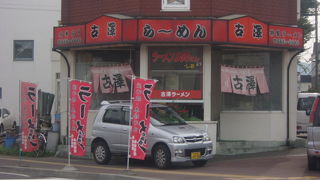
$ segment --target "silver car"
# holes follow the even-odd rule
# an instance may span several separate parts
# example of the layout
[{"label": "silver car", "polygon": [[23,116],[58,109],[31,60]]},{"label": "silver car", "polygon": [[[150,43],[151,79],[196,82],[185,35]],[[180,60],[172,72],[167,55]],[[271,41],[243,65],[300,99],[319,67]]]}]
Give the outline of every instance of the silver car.
[{"label": "silver car", "polygon": [[[152,104],[150,111],[151,117],[151,121],[147,140],[148,144],[147,156],[152,157],[156,166],[161,169],[168,168],[174,162],[184,162],[191,161],[196,166],[204,166],[209,159],[213,158],[212,149],[212,142],[205,131],[196,128],[188,124],[174,111],[170,107],[160,104]],[[107,102],[103,102],[94,122],[92,132],[92,136],[91,150],[94,156],[95,161],[99,164],[106,164],[111,160],[111,156],[116,155],[127,155],[128,149],[128,139],[130,128],[129,124],[130,104],[128,103],[118,103],[112,104]]]}]

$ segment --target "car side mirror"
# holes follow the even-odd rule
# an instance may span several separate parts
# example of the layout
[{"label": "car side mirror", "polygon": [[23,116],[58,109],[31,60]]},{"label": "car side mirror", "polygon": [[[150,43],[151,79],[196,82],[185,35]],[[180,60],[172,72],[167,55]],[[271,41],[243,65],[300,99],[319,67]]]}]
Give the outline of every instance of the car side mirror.
[{"label": "car side mirror", "polygon": [[306,115],[309,116],[311,113],[311,109],[307,109],[306,111]]}]

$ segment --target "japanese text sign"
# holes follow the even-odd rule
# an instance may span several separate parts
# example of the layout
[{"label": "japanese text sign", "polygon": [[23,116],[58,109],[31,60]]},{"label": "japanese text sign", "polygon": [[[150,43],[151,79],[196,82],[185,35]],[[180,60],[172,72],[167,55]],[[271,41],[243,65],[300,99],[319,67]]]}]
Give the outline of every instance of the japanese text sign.
[{"label": "japanese text sign", "polygon": [[131,77],[133,73],[131,66],[128,64],[121,64],[117,65],[100,67],[92,67],[90,70],[92,74],[93,82],[93,88],[95,93],[97,93],[100,89],[102,93],[122,93],[129,92],[129,89],[127,83],[127,79],[131,79]]},{"label": "japanese text sign", "polygon": [[251,96],[255,96],[257,94],[257,90],[258,88],[261,94],[268,93],[269,89],[267,83],[264,73],[264,68],[237,68],[233,67],[221,66],[221,92],[233,93],[243,95]]},{"label": "japanese text sign", "polygon": [[255,44],[262,45],[267,45],[268,41],[268,25],[264,23],[254,19],[250,17],[244,17],[242,18],[235,19],[229,21],[229,41],[235,43]]},{"label": "japanese text sign", "polygon": [[86,25],[86,43],[89,44],[96,44],[112,42],[117,42],[121,40],[122,32],[122,21],[119,19],[114,18],[105,16],[103,16],[87,24]]},{"label": "japanese text sign", "polygon": [[139,33],[138,37],[140,41],[201,41],[199,42],[207,41],[211,41],[211,20],[139,20]]},{"label": "japanese text sign", "polygon": [[152,96],[152,98],[157,99],[202,99],[202,91],[200,90],[154,90],[154,92]]},{"label": "japanese text sign", "polygon": [[69,117],[70,121],[70,136],[71,146],[70,151],[71,155],[74,155],[81,156],[85,155],[86,139],[87,122],[88,112],[90,105],[92,94],[92,89],[91,84],[92,83],[75,80],[71,80],[70,83],[70,95],[69,99],[70,111]]},{"label": "japanese text sign", "polygon": [[150,105],[150,100],[152,96],[152,93],[156,83],[156,80],[148,80],[137,78],[133,80],[133,96],[131,114],[131,120],[132,124],[131,125],[130,158],[139,159],[143,160],[145,158],[148,145],[147,144],[147,137],[150,121],[150,115],[149,111]]},{"label": "japanese text sign", "polygon": [[303,47],[304,40],[303,37],[303,30],[299,28],[291,27],[278,26],[270,25],[269,28],[269,44],[273,46],[288,47],[304,48]]},{"label": "japanese text sign", "polygon": [[26,152],[32,152],[38,149],[39,145],[38,144],[38,137],[36,131],[36,115],[37,93],[37,85],[32,83],[24,82],[20,82],[20,96],[21,102],[20,107],[22,131],[21,151]]},{"label": "japanese text sign", "polygon": [[71,26],[55,27],[54,32],[54,47],[68,47],[84,45],[85,43],[85,36],[84,38],[85,32],[85,25],[79,25],[75,26]]}]

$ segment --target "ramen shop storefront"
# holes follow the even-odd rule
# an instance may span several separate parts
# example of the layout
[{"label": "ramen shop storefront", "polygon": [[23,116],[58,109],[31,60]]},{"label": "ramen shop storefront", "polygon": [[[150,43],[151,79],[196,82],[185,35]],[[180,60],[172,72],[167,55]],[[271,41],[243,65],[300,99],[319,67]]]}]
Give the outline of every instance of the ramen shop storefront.
[{"label": "ramen shop storefront", "polygon": [[[176,110],[189,123],[207,131],[215,143],[218,136],[219,140],[260,142],[285,141],[285,122],[286,118],[284,98],[286,93],[285,80],[286,67],[292,54],[303,48],[303,38],[301,28],[270,25],[246,16],[230,19],[135,19],[130,17],[110,15],[101,17],[82,25],[55,27],[55,36],[54,47],[63,51],[70,61],[72,78],[93,82],[94,93],[89,117],[88,138],[91,133],[90,129],[101,100],[130,100],[130,78],[132,74],[145,78],[150,78],[158,80],[152,99],[153,102],[164,103]],[[66,91],[63,86],[61,100],[62,108],[66,108]],[[62,122],[61,131],[61,136],[65,135],[66,122]],[[245,75],[251,77],[250,83],[246,81]],[[240,92],[239,88],[250,86],[250,90],[243,88]],[[65,71],[61,73],[65,78],[67,73]],[[66,120],[66,112],[61,117]],[[214,144],[214,150],[218,146]]]}]

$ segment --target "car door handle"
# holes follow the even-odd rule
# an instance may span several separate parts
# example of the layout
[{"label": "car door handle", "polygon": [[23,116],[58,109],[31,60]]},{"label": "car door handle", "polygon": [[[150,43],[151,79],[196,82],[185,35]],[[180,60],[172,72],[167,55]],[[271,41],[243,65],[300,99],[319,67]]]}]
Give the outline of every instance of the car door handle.
[{"label": "car door handle", "polygon": [[123,131],[127,132],[129,130],[127,129],[123,129]]}]

